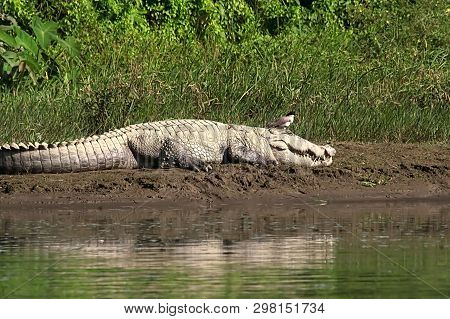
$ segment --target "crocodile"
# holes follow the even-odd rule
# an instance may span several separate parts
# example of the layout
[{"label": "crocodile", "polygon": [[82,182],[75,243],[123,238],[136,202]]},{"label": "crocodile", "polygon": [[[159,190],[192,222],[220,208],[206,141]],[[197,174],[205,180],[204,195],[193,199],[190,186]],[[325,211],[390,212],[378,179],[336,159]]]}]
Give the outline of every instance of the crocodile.
[{"label": "crocodile", "polygon": [[318,146],[294,134],[288,130],[273,128],[264,128],[227,124],[206,120],[167,120],[132,125],[109,131],[101,135],[96,135],[67,142],[51,143],[19,143],[4,144],[0,149],[0,174],[38,173],[60,173],[133,168],[166,168],[175,167],[207,172],[212,169],[211,164],[243,162],[258,165],[268,165],[282,163],[313,167],[322,165],[327,166],[331,164],[336,151],[330,145]]}]

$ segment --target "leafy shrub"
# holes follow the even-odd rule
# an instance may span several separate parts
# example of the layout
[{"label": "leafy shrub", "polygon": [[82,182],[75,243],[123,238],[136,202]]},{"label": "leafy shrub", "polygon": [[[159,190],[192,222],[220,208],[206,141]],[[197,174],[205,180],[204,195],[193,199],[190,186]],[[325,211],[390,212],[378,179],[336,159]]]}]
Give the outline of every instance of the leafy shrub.
[{"label": "leafy shrub", "polygon": [[330,26],[351,29],[363,28],[383,16],[383,11],[390,11],[407,5],[414,1],[402,0],[81,0],[75,1],[53,0],[4,0],[1,11],[17,18],[19,26],[27,26],[36,14],[44,19],[58,21],[63,31],[73,34],[82,34],[88,39],[93,36],[86,33],[95,33],[101,38],[105,33],[132,33],[137,37],[150,30],[159,30],[167,37],[182,39],[199,39],[219,44],[232,43],[240,43],[247,40],[253,40],[268,36],[272,37],[285,33],[301,34],[308,28],[325,28]]},{"label": "leafy shrub", "polygon": [[73,38],[69,37],[64,39],[58,36],[57,32],[58,28],[58,24],[51,21],[42,21],[39,17],[34,17],[31,23],[32,35],[26,32],[11,19],[11,25],[0,25],[0,56],[3,61],[0,61],[0,66],[3,74],[7,75],[13,80],[25,74],[29,75],[35,84],[38,78],[43,77],[48,78],[48,71],[56,71],[58,67],[56,60],[51,57],[50,51],[52,44],[57,43],[63,47],[71,56],[79,57],[79,49]]}]

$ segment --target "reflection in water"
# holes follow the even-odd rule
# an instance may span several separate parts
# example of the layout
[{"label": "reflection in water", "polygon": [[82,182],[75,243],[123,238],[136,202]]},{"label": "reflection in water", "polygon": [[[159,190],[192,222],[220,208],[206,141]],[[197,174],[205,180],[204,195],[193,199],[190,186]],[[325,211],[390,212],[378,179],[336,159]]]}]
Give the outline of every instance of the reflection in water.
[{"label": "reflection in water", "polygon": [[[241,297],[253,298],[304,297],[443,297],[450,293],[448,225],[450,218],[449,204],[432,205],[416,203],[412,206],[376,203],[354,206],[320,206],[316,208],[293,202],[285,205],[267,205],[252,203],[247,206],[229,206],[194,208],[167,207],[163,209],[123,207],[97,209],[78,207],[24,208],[20,210],[0,208],[0,297],[86,297],[180,298],[187,297],[212,297],[216,298]],[[41,275],[19,289],[15,289],[42,270]],[[414,277],[421,277],[428,285]]]}]

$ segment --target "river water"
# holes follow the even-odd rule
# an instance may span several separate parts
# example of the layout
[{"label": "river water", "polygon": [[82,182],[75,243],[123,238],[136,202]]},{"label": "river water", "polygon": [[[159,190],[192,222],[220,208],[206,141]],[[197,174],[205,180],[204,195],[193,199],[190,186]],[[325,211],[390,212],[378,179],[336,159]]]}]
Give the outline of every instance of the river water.
[{"label": "river water", "polygon": [[254,202],[205,206],[182,205],[176,204],[159,207],[146,203],[131,205],[46,205],[0,208],[0,297],[5,298],[424,298],[444,298],[450,296],[450,242],[449,237],[450,203],[413,201],[405,202],[376,202],[329,204],[324,201]]}]

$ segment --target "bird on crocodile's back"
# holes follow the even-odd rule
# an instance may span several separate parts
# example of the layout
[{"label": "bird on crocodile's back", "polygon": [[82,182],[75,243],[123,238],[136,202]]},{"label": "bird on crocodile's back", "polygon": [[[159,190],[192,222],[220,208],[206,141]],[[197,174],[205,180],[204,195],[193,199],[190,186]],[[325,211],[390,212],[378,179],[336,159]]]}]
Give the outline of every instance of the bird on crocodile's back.
[{"label": "bird on crocodile's back", "polygon": [[19,173],[59,173],[131,168],[161,168],[176,167],[188,169],[209,171],[212,164],[221,164],[243,162],[258,165],[276,164],[281,163],[313,167],[331,165],[336,150],[329,145],[317,145],[302,138],[285,129],[286,124],[273,128],[250,127],[243,125],[228,124],[205,120],[168,120],[137,124],[109,131],[99,136],[93,136],[76,140],[49,144],[43,143],[13,143],[0,146],[0,174]]},{"label": "bird on crocodile's back", "polygon": [[268,124],[267,127],[270,128],[286,129],[293,123],[295,115],[295,112],[291,111],[284,116],[271,123]]}]

